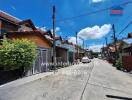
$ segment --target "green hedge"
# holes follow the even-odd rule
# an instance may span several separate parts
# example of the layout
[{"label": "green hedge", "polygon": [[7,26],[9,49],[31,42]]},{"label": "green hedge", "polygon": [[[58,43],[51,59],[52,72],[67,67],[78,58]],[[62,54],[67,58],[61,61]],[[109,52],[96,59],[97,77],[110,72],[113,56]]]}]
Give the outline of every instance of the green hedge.
[{"label": "green hedge", "polygon": [[37,52],[36,51],[36,47],[35,43],[32,42],[26,39],[21,39],[7,40],[6,37],[3,41],[1,46],[0,47],[0,67],[2,67],[6,70],[11,70],[18,69],[22,67],[24,67],[24,69],[26,69],[30,68],[30,67],[33,63],[36,57]]}]

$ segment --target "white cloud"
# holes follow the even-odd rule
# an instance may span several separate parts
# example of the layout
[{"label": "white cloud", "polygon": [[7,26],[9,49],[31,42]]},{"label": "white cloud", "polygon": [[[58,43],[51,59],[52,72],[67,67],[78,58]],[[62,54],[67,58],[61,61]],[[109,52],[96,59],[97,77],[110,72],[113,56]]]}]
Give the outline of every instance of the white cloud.
[{"label": "white cloud", "polygon": [[56,32],[59,32],[60,31],[60,27],[56,27]]},{"label": "white cloud", "polygon": [[93,3],[98,3],[103,1],[105,0],[92,0]]},{"label": "white cloud", "polygon": [[[61,31],[60,27],[56,27],[55,30],[55,32],[60,32]],[[52,34],[53,33],[53,29],[51,29]]]},{"label": "white cloud", "polygon": [[45,32],[46,31],[47,31],[46,27],[41,27],[40,29]]},{"label": "white cloud", "polygon": [[[68,41],[74,43],[72,44],[76,44],[76,37],[68,37]],[[77,40],[78,44],[78,45],[82,45],[83,43],[83,41],[82,40],[78,38]]]},{"label": "white cloud", "polygon": [[[45,27],[40,27],[36,26],[36,28],[41,29],[43,31],[47,31],[48,29],[48,28],[44,26]],[[55,30],[56,32],[60,32],[61,31],[60,27],[56,27]],[[53,29],[51,29],[52,34],[53,33]]]},{"label": "white cloud", "polygon": [[84,39],[97,39],[101,38],[110,32],[111,28],[111,24],[104,24],[104,25],[100,27],[97,25],[96,25],[92,27],[88,27],[81,30],[78,34],[78,36]]},{"label": "white cloud", "polygon": [[100,52],[102,47],[104,46],[101,44],[97,44],[99,45],[93,45],[89,46],[89,49],[93,51],[94,52]]},{"label": "white cloud", "polygon": [[44,32],[47,31],[47,28],[45,27],[34,26],[39,30],[44,31]]}]

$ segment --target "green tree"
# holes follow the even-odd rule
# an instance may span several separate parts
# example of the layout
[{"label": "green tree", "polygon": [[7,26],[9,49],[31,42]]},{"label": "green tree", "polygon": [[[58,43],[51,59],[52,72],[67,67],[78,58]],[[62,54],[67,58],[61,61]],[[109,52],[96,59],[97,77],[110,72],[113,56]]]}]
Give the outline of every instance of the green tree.
[{"label": "green tree", "polygon": [[1,46],[0,47],[0,67],[2,67],[5,69],[3,70],[8,70],[23,69],[29,69],[33,63],[36,57],[36,47],[35,43],[32,42],[26,39],[19,39],[7,40],[6,37],[3,41]]}]

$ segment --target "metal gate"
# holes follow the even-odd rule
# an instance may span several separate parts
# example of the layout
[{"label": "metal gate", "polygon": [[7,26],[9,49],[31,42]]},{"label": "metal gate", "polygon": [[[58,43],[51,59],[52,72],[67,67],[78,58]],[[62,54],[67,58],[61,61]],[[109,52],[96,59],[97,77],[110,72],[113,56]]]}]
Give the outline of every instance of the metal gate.
[{"label": "metal gate", "polygon": [[37,74],[38,73],[47,71],[47,65],[46,67],[47,63],[46,65],[47,61],[47,50],[45,49],[38,49],[38,53],[37,58],[33,67],[33,74]]}]

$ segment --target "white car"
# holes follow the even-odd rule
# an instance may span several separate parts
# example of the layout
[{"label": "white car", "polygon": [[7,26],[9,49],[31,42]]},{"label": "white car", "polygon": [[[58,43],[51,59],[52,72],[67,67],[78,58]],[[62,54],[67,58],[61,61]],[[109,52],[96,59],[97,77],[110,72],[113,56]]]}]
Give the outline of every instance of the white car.
[{"label": "white car", "polygon": [[92,61],[87,57],[83,57],[81,61],[83,63],[88,63]]}]

